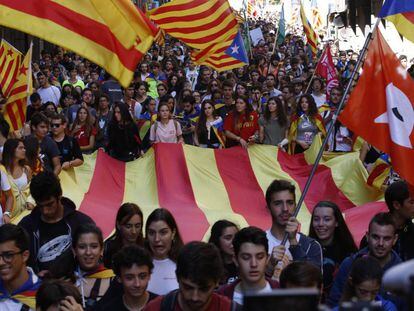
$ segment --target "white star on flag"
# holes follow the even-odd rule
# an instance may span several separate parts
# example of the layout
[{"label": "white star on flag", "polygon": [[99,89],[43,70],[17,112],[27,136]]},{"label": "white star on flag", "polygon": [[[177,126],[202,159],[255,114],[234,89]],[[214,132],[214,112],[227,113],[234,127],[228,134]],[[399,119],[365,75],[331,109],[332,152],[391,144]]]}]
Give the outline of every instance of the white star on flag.
[{"label": "white star on flag", "polygon": [[239,53],[238,49],[239,51],[239,47],[236,43],[235,45],[231,47],[232,51],[231,54],[238,54]]}]

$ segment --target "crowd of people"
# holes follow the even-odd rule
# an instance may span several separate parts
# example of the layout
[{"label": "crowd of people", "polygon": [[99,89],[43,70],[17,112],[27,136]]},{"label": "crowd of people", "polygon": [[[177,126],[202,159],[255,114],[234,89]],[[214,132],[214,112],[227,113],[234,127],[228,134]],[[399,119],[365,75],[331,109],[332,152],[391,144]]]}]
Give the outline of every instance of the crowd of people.
[{"label": "crowd of people", "polygon": [[[332,202],[322,201],[313,207],[310,228],[303,228],[293,215],[296,204],[295,186],[285,180],[274,180],[267,189],[266,200],[272,222],[267,231],[254,227],[240,228],[238,224],[222,219],[212,226],[208,242],[184,243],[173,213],[160,207],[147,216],[134,203],[123,203],[114,220],[115,232],[107,240],[91,218],[79,211],[70,199],[63,196],[58,176],[61,170],[70,170],[83,164],[85,156],[100,148],[114,158],[124,162],[136,160],[156,143],[177,143],[215,149],[237,147],[246,148],[254,144],[274,145],[291,154],[301,153],[309,148],[317,135],[326,136],[326,128],[334,121],[334,131],[328,139],[328,150],[332,152],[354,152],[355,135],[333,117],[358,56],[357,51],[338,51],[334,42],[330,43],[340,83],[327,94],[324,80],[314,75],[317,57],[311,54],[301,35],[287,35],[282,45],[275,45],[274,25],[261,21],[251,27],[261,26],[264,38],[251,50],[250,65],[219,73],[208,67],[195,65],[189,56],[190,50],[178,40],[168,37],[164,46],[154,45],[144,57],[134,75],[134,81],[123,89],[116,80],[93,63],[59,47],[52,51],[43,51],[39,62],[33,64],[35,91],[30,97],[25,127],[12,133],[7,122],[0,117],[1,189],[4,195],[0,231],[0,310],[212,310],[239,310],[246,292],[264,294],[276,288],[313,288],[319,292],[319,302],[336,310],[341,303],[356,300],[379,303],[384,310],[402,310],[406,302],[381,287],[383,271],[414,257],[414,194],[406,182],[400,180],[386,185],[385,198],[389,211],[373,216],[362,242],[356,244],[341,214],[341,207]],[[360,158],[368,168],[384,153],[364,143]],[[32,211],[16,225],[10,222],[26,210]],[[281,243],[286,234],[288,238],[286,244]]]}]

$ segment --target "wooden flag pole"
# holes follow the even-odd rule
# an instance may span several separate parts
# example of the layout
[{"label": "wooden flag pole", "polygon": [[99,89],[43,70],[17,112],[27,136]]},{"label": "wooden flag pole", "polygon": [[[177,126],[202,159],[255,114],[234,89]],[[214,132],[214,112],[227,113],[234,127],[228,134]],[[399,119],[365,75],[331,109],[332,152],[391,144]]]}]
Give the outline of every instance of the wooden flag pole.
[{"label": "wooden flag pole", "polygon": [[[381,20],[379,17],[376,22],[372,31],[368,35],[366,39],[362,50],[359,56],[356,66],[352,73],[349,81],[346,87],[338,107],[333,116],[332,121],[329,126],[326,136],[323,141],[321,147],[313,165],[310,175],[307,180],[299,200],[292,216],[296,218],[304,201],[305,198],[317,169],[318,166],[321,159],[329,138],[333,131],[337,118],[343,107],[345,103],[346,98],[352,87],[355,78],[359,69],[362,64],[369,46],[371,42],[373,35],[374,31],[376,31]],[[281,243],[283,245],[285,245],[288,239],[288,233],[285,233],[284,237]]]}]

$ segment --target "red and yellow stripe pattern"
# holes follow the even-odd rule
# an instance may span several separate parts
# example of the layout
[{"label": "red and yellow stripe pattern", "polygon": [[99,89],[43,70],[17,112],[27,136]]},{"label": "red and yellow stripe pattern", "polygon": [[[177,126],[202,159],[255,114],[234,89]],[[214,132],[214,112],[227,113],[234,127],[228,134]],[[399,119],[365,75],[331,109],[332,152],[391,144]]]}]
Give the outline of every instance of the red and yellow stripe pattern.
[{"label": "red and yellow stripe pattern", "polygon": [[301,2],[300,9],[300,13],[301,19],[303,26],[303,28],[307,38],[307,41],[311,49],[313,54],[316,55],[318,50],[318,36],[314,29],[313,29],[311,24],[306,16],[304,8],[302,3]]},{"label": "red and yellow stripe pattern", "polygon": [[[266,206],[264,195],[269,184],[275,179],[287,179],[296,185],[298,199],[304,186],[317,152],[319,140],[304,154],[291,156],[275,147],[260,145],[250,147],[247,151],[238,147],[220,150],[206,149],[176,144],[158,144],[141,158],[133,162],[125,163],[112,159],[102,151],[85,157],[85,164],[72,171],[61,173],[60,177],[65,196],[69,197],[79,206],[79,210],[91,216],[107,237],[115,227],[115,216],[120,205],[125,202],[134,202],[140,206],[146,217],[156,208],[161,207],[169,209],[175,217],[186,241],[207,238],[212,224],[219,219],[230,219],[241,226],[254,225],[265,229],[271,226],[271,218]],[[305,232],[308,230],[312,207],[320,200],[331,200],[339,205],[356,239],[360,238],[374,212],[384,209],[381,191],[366,184],[367,172],[358,158],[359,154],[355,152],[342,155],[325,154],[299,215],[299,219]],[[367,204],[370,208],[360,207]]]},{"label": "red and yellow stripe pattern", "polygon": [[172,36],[182,41],[191,47],[200,50],[204,50],[212,45],[220,43],[234,37],[237,33],[238,29],[238,23],[227,0],[177,0],[166,3],[153,12],[150,17],[160,28],[164,30]]},{"label": "red and yellow stripe pattern", "polygon": [[23,54],[5,40],[2,38],[0,46],[0,87],[4,97],[8,98],[12,89],[18,78],[19,74],[19,69]]},{"label": "red and yellow stripe pattern", "polygon": [[32,52],[32,46],[31,46],[19,67],[17,80],[12,89],[10,93],[6,104],[3,109],[4,109],[4,117],[6,121],[10,124],[12,130],[15,131],[21,129],[25,123],[26,117],[27,98],[32,92],[33,87],[32,78],[31,66]]},{"label": "red and yellow stripe pattern", "polygon": [[27,0],[23,1],[7,0],[0,0],[0,24],[12,28],[31,34],[73,51],[103,67],[115,77],[124,87],[128,86],[133,77],[133,73],[142,56],[150,47],[157,30],[141,12],[128,0],[108,0],[104,3],[100,0],[82,0],[78,1],[60,0]]}]

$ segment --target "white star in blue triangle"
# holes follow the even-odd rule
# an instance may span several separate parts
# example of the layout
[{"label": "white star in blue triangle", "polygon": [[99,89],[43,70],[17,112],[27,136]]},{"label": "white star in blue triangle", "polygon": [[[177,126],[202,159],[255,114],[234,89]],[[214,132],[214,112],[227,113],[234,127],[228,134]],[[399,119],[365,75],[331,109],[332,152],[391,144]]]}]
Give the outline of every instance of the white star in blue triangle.
[{"label": "white star in blue triangle", "polygon": [[234,39],[232,43],[227,49],[225,52],[227,55],[241,62],[248,64],[248,59],[247,54],[244,47],[244,42],[239,32]]},{"label": "white star in blue triangle", "polygon": [[235,42],[234,46],[231,46],[232,51],[231,54],[238,54],[239,52],[239,47]]}]

